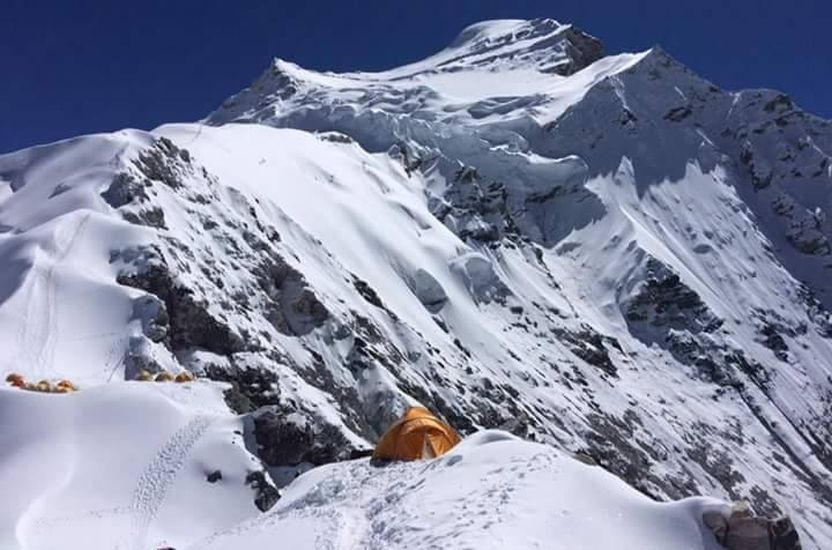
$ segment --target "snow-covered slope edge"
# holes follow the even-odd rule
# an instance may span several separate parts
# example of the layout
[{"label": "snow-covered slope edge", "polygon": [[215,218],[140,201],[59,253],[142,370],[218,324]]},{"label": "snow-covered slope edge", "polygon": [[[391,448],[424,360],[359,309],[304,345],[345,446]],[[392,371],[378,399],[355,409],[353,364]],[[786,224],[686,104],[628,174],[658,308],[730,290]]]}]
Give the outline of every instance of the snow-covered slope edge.
[{"label": "snow-covered slope edge", "polygon": [[412,549],[430,547],[476,548],[615,548],[623,550],[660,549],[691,550],[720,550],[712,534],[702,525],[702,513],[712,510],[724,513],[727,504],[713,499],[695,498],[673,503],[656,503],[597,467],[586,466],[547,446],[522,441],[500,431],[485,431],[468,438],[446,456],[428,463],[405,463],[374,469],[365,459],[320,467],[301,476],[288,488],[280,502],[267,515],[215,535],[194,545],[193,549],[230,550],[243,547],[253,550],[272,548],[276,540],[295,549],[342,548]]}]

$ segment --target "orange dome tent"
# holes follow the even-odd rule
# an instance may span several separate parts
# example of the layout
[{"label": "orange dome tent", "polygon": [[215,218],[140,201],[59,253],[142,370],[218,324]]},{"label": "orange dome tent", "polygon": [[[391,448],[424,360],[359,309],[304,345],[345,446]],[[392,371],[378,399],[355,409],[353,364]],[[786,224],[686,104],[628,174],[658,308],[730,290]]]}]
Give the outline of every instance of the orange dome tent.
[{"label": "orange dome tent", "polygon": [[372,457],[374,461],[383,460],[413,460],[437,457],[446,453],[460,441],[459,435],[448,425],[440,420],[427,409],[420,407],[411,407],[405,413],[395,424],[388,429],[378,442]]}]

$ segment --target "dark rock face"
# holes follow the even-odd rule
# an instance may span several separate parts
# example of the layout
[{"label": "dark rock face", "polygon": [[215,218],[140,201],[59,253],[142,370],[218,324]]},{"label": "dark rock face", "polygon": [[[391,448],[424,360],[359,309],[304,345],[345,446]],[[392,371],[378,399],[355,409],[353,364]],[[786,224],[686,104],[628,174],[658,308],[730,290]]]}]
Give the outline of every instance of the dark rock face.
[{"label": "dark rock face", "polygon": [[363,280],[355,279],[353,283],[355,288],[364,299],[371,304],[379,308],[386,309],[384,305],[375,290]]},{"label": "dark rock face", "polygon": [[710,437],[703,437],[702,432],[708,432],[707,427],[702,427],[700,432],[693,432],[688,435],[688,442],[691,446],[686,450],[688,457],[708,472],[711,477],[720,483],[731,498],[735,500],[741,498],[738,488],[739,484],[745,482],[745,478],[734,466],[733,460],[727,452],[714,448],[709,442]]},{"label": "dark rock face", "polygon": [[782,336],[774,325],[770,324],[764,324],[760,331],[761,336],[764,338],[763,343],[765,346],[772,350],[776,357],[782,361],[787,361],[789,348]]},{"label": "dark rock face", "polygon": [[[195,300],[193,291],[177,284],[163,260],[148,265],[140,272],[120,274],[117,278],[119,284],[141,289],[158,297],[163,301],[170,320],[169,338],[165,341],[174,350],[192,347],[197,347],[222,355],[227,355],[244,350],[245,346],[242,340],[208,311],[207,305]],[[161,255],[157,253],[156,257],[160,259]]]},{"label": "dark rock face", "polygon": [[144,185],[138,181],[129,173],[123,172],[116,175],[111,184],[101,195],[108,204],[114,208],[119,208],[135,201],[141,202],[148,198]]},{"label": "dark rock face", "polygon": [[266,512],[274,506],[280,498],[279,491],[272,485],[264,471],[253,471],[247,475],[245,482],[252,487],[255,492],[255,497],[254,502],[257,508],[262,512]]},{"label": "dark rock face", "polygon": [[272,371],[250,367],[246,368],[234,367],[230,369],[209,364],[205,369],[205,376],[212,380],[230,383],[232,387],[224,392],[224,398],[230,409],[238,414],[244,414],[253,412],[262,407],[273,406],[279,404],[280,393],[277,374]]},{"label": "dark rock face", "polygon": [[444,306],[448,299],[447,295],[444,289],[436,279],[429,273],[422,269],[418,269],[408,282],[411,289],[416,296],[429,312],[435,313],[439,312]]},{"label": "dark rock face", "polygon": [[588,325],[584,325],[580,331],[571,331],[564,329],[552,329],[556,336],[562,341],[568,343],[570,351],[583,360],[610,376],[617,377],[617,369],[611,359],[607,345],[618,348],[618,343],[615,339],[602,336]]},{"label": "dark rock face", "polygon": [[342,434],[338,429],[317,419],[311,418],[295,411],[285,411],[272,408],[260,411],[254,415],[254,434],[259,447],[259,457],[270,466],[291,466],[307,463],[318,465],[349,458],[350,454],[355,448]]},{"label": "dark rock face", "polygon": [[755,309],[753,315],[758,335],[758,341],[771,350],[779,361],[789,362],[789,347],[787,340],[805,335],[808,331],[808,325],[802,322],[798,323],[787,322],[782,316],[775,311],[771,310]]},{"label": "dark rock face", "polygon": [[155,295],[149,294],[135,299],[132,317],[141,320],[143,334],[152,342],[162,342],[167,338],[170,327],[170,320],[165,303]]},{"label": "dark rock face", "polygon": [[[721,326],[723,321],[717,317],[713,313],[701,299],[699,295],[682,282],[677,274],[673,273],[669,268],[654,258],[649,258],[645,267],[645,280],[638,291],[627,304],[625,314],[626,319],[631,325],[648,324],[658,328],[663,332],[673,329],[689,331],[693,333],[713,332]],[[636,333],[643,332],[636,329]]]},{"label": "dark rock face", "polygon": [[131,223],[138,225],[143,225],[159,229],[167,229],[164,213],[162,209],[157,207],[139,209],[135,212],[124,212],[123,215],[124,219]]},{"label": "dark rock face", "polygon": [[813,213],[803,213],[802,217],[791,220],[786,236],[787,241],[803,254],[821,256],[829,255],[832,249],[829,238],[824,232],[825,216]]},{"label": "dark rock face", "polygon": [[154,146],[142,152],[134,164],[149,180],[161,182],[170,187],[175,189],[181,186],[181,163],[171,162],[172,159],[177,159],[190,166],[190,153],[186,150],[179,148],[166,138],[160,137],[154,142]]},{"label": "dark rock face", "polygon": [[832,338],[832,315],[814,295],[807,286],[802,285],[799,290],[799,297],[806,307],[808,315],[816,332],[825,338]]},{"label": "dark rock face", "polygon": [[575,73],[590,65],[604,56],[604,47],[600,40],[574,27],[571,27],[562,33],[567,41],[565,49],[571,61],[558,70],[552,72],[565,76]]},{"label": "dark rock face", "polygon": [[295,336],[300,336],[308,333],[323,324],[330,315],[326,308],[309,288],[303,275],[275,254],[270,260],[263,264],[257,271],[259,284],[270,300],[266,317],[278,331],[284,334]]}]

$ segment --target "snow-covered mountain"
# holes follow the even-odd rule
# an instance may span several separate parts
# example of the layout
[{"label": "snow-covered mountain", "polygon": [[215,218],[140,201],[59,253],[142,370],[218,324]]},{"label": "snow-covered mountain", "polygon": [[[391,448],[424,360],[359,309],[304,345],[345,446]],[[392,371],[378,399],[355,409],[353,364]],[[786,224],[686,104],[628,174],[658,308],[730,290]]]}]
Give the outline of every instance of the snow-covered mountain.
[{"label": "snow-covered mountain", "polygon": [[[74,449],[73,467],[32,461],[32,477],[0,511],[0,542],[27,548],[52,548],[44,523],[126,525],[110,532],[139,544],[234,548],[233,534],[270,540],[285,531],[333,533],[334,547],[407,547],[406,525],[434,526],[430,517],[383,518],[374,499],[412,481],[417,498],[451,503],[469,493],[443,489],[452,457],[434,466],[404,465],[373,477],[364,461],[329,466],[298,477],[269,516],[256,516],[274,500],[264,467],[281,486],[309,467],[349,458],[352,450],[367,449],[407,404],[420,403],[441,414],[464,434],[491,427],[588,457],[651,498],[664,501],[699,495],[748,500],[759,515],[789,514],[798,525],[805,549],[832,546],[832,223],[832,125],[797,108],[785,94],[766,90],[727,92],[703,80],[661,50],[605,56],[600,41],[568,25],[547,20],[485,22],[467,28],[448,48],[427,59],[381,73],[318,73],[281,60],[201,122],[83,137],[0,156],[0,372],[21,372],[29,378],[71,378],[83,391],[66,397],[0,390],[0,408],[20,419],[0,436],[0,479],[12,479],[30,455]],[[435,545],[479,546],[482,533],[502,533],[576,499],[558,499],[536,510],[509,494],[505,511],[521,519],[490,531],[493,522],[462,529],[463,516],[437,522]],[[511,440],[492,460],[491,446],[474,442],[458,452],[501,465],[506,483],[541,492],[508,466],[539,455],[549,465],[558,451]],[[691,514],[701,504],[649,505],[637,496],[622,496],[635,519],[618,547],[646,548],[642,525]],[[198,382],[180,385],[131,382],[141,370],[196,372]],[[177,490],[217,508],[198,521],[177,512]],[[710,548],[707,535],[671,543],[656,533],[654,548]],[[86,457],[106,455],[109,444],[123,471],[102,471]],[[571,491],[592,491],[597,483],[624,495],[601,471]],[[126,491],[83,493],[98,474]],[[222,482],[196,487],[197,476],[222,470]],[[338,499],[360,501],[365,511],[354,517]],[[325,531],[326,524],[351,523],[356,529]],[[342,477],[360,481],[334,489]],[[477,464],[463,478],[480,476]]]}]

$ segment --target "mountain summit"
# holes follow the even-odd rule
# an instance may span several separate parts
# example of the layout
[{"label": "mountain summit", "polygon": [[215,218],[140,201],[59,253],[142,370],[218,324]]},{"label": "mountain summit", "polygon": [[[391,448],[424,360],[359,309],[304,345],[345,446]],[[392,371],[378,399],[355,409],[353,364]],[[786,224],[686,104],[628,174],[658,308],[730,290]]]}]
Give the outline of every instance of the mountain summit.
[{"label": "mountain summit", "polygon": [[497,20],[478,23],[468,27],[444,50],[416,64],[399,68],[396,72],[407,73],[412,69],[430,67],[436,72],[454,72],[462,70],[502,70],[535,68],[541,72],[566,76],[586,67],[603,56],[603,46],[597,39],[569,25],[561,24],[551,19],[536,19],[531,21],[521,20]]},{"label": "mountain summit", "polygon": [[[468,26],[450,46],[425,60],[382,72],[317,73],[281,59],[201,122],[81,137],[0,156],[0,371],[33,379],[71,378],[82,391],[66,398],[0,390],[0,407],[13,410],[26,428],[0,429],[0,446],[33,456],[56,442],[91,457],[121,432],[101,423],[112,414],[122,428],[143,433],[125,448],[124,471],[100,474],[120,489],[107,496],[81,483],[96,471],[42,459],[44,477],[22,489],[0,514],[0,544],[49,548],[49,525],[91,526],[105,518],[111,535],[158,546],[230,549],[241,540],[254,549],[275,526],[313,548],[303,533],[322,533],[336,547],[402,547],[422,540],[404,533],[423,520],[384,512],[416,509],[412,494],[447,511],[476,497],[444,489],[457,467],[463,480],[487,480],[489,501],[482,523],[449,513],[435,524],[435,545],[500,546],[499,536],[522,531],[525,545],[551,544],[553,532],[529,528],[533,511],[518,495],[553,498],[551,514],[634,519],[609,525],[578,520],[581,541],[610,532],[621,548],[719,548],[701,522],[703,512],[728,506],[710,499],[656,504],[701,495],[749,502],[756,515],[793,517],[806,549],[832,546],[832,220],[832,126],[773,90],[726,91],[700,77],[661,49],[605,55],[599,41],[567,24],[541,19],[494,21]],[[282,488],[299,472],[363,453],[409,405],[427,406],[464,435],[493,428],[464,442],[458,454],[423,466],[399,465],[377,477],[364,462],[324,466],[295,480],[266,519],[241,522],[274,504],[273,480]],[[185,529],[158,511],[187,509],[188,495],[197,495],[204,519]],[[197,374],[197,382],[181,385],[122,382],[183,369]],[[520,475],[531,463],[534,480],[573,470],[578,481],[543,491]],[[159,433],[144,430],[120,409],[148,412]],[[571,452],[629,483],[572,463]],[[598,489],[611,507],[578,497]],[[92,444],[81,427],[94,427],[103,437]],[[0,460],[0,479],[11,479],[13,466]],[[212,499],[211,486],[222,489],[227,508]],[[64,430],[42,428],[61,417]]]}]

